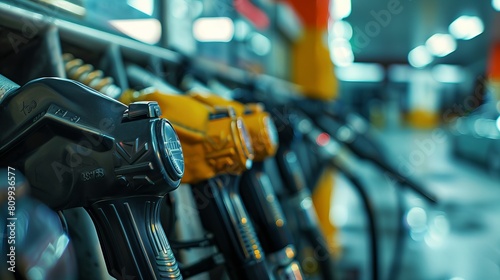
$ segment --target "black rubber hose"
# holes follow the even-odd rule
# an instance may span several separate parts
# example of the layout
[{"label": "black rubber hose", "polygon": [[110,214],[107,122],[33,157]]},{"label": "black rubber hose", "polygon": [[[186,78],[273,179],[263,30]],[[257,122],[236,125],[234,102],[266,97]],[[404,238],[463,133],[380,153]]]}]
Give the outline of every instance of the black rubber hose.
[{"label": "black rubber hose", "polygon": [[401,184],[409,187],[424,198],[429,202],[434,205],[438,203],[438,198],[433,194],[429,193],[420,185],[416,182],[404,176],[393,167],[389,164],[377,158],[370,157],[366,157],[366,159],[370,160],[380,167],[382,169],[386,171],[396,180]]},{"label": "black rubber hose", "polygon": [[422,186],[417,182],[408,177],[405,176],[390,164],[382,157],[379,156],[378,149],[379,149],[373,140],[362,134],[357,134],[351,141],[345,141],[339,138],[336,132],[342,125],[333,120],[329,120],[326,118],[315,120],[319,127],[324,129],[339,142],[347,146],[350,150],[352,152],[359,157],[370,161],[389,174],[390,176],[403,185],[408,187],[420,195],[432,204],[436,204],[438,200],[434,194],[430,193]]},{"label": "black rubber hose", "polygon": [[357,177],[348,170],[339,164],[333,163],[333,164],[345,177],[352,185],[359,194],[367,215],[368,229],[369,238],[371,247],[370,254],[371,258],[372,274],[372,280],[379,280],[379,260],[378,243],[376,227],[375,211],[371,202],[368,194]]}]

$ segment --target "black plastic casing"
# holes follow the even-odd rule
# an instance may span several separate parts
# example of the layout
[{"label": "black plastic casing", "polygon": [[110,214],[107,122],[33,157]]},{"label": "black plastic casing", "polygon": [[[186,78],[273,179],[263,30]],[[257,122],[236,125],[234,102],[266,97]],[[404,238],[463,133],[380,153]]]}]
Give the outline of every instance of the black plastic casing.
[{"label": "black plastic casing", "polygon": [[226,268],[231,279],[251,280],[256,279],[273,279],[272,273],[267,266],[264,253],[252,223],[244,206],[239,193],[239,183],[240,177],[231,175],[222,175],[191,186],[200,215],[204,228],[213,234],[217,247],[224,256]]},{"label": "black plastic casing", "polygon": [[25,174],[32,187],[32,195],[56,210],[82,206],[87,209],[96,227],[110,275],[122,274],[140,279],[181,279],[180,273],[159,219],[159,206],[165,194],[176,189],[183,174],[183,166],[173,162],[182,160],[182,150],[172,126],[166,120],[158,118],[161,113],[157,104],[152,102],[127,106],[77,82],[54,78],[42,78],[31,82],[6,94],[0,104],[0,166],[13,166]]}]

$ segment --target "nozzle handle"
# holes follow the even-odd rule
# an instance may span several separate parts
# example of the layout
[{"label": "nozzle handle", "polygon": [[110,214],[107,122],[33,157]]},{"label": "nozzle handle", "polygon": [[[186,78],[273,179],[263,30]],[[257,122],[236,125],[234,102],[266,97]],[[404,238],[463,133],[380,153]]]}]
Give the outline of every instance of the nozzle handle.
[{"label": "nozzle handle", "polygon": [[278,252],[285,249],[293,244],[293,237],[287,225],[287,222],[282,209],[269,178],[262,170],[255,170],[255,167],[243,174],[240,190],[243,201],[252,219],[256,223],[257,232],[263,248],[267,254]]},{"label": "nozzle handle", "polygon": [[246,280],[257,279],[267,280],[272,279],[271,274],[265,262],[265,257],[251,220],[250,219],[244,206],[238,191],[239,181],[239,177],[228,175],[222,175],[197,184],[193,185],[193,191],[202,222],[203,226],[214,235],[216,245],[220,251],[224,256],[227,270],[230,278]]},{"label": "nozzle handle", "polygon": [[178,266],[160,221],[160,206],[163,196],[135,196],[125,198],[99,201],[93,204],[87,209],[95,224],[102,248],[108,271],[110,275],[119,279],[150,279],[182,279]]},{"label": "nozzle handle", "polygon": [[393,167],[387,163],[376,158],[367,158],[370,160],[386,172],[390,176],[399,183],[408,187],[425,199],[430,203],[436,205],[439,201],[436,195],[432,193],[427,190],[417,182],[411,178],[403,175],[397,170]]}]

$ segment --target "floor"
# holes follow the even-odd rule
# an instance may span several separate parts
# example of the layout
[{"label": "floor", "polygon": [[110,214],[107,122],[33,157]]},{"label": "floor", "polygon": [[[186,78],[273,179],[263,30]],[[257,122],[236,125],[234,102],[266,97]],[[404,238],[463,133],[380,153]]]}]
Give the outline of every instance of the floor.
[{"label": "floor", "polygon": [[[392,184],[375,166],[368,162],[356,161],[357,171],[365,186],[376,210],[377,226],[380,241],[380,279],[388,279],[389,271],[393,261],[397,229],[400,225],[404,225],[405,237],[400,269],[397,279],[461,280],[486,279],[500,279],[500,177],[494,177],[479,167],[465,161],[454,158],[451,153],[451,136],[439,129],[420,131],[398,129],[382,131],[381,136],[388,153],[397,167],[408,172],[439,199],[438,205],[431,205],[412,191]],[[344,177],[337,176],[331,219],[340,229],[339,237],[343,250],[340,261],[345,279],[371,279],[366,216],[359,198]],[[398,192],[403,199],[404,209],[404,217],[398,216],[396,209]]]}]

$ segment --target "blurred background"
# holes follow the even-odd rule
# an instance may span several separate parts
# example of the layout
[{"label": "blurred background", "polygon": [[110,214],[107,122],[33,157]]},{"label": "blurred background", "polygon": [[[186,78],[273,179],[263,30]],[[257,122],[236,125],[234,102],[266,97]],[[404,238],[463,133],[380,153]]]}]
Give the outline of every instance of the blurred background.
[{"label": "blurred background", "polygon": [[[57,17],[182,53],[190,57],[198,57],[258,74],[265,74],[295,83],[305,95],[313,99],[326,100],[335,99],[342,108],[365,118],[374,128],[386,158],[403,174],[418,179],[426,189],[440,200],[433,206],[412,191],[401,190],[385,174],[370,163],[358,160],[356,167],[361,180],[367,188],[377,219],[377,231],[381,237],[381,274],[383,280],[392,275],[398,275],[397,279],[444,279],[448,280],[500,279],[500,46],[500,0],[307,0],[108,0],[41,1],[19,1],[27,4],[37,2],[58,8]],[[345,279],[369,279],[370,260],[367,237],[367,218],[358,195],[343,175],[335,173],[329,220],[337,228],[330,240],[335,244],[340,268]],[[395,272],[392,265],[394,258],[399,263]]]},{"label": "blurred background", "polygon": [[[500,33],[496,28],[500,23],[500,1],[434,0],[356,0],[274,1],[268,0],[236,1],[246,8],[234,9],[230,1],[200,1],[170,0],[163,41],[169,47],[252,71],[264,73],[297,83],[314,97],[328,96],[334,87],[335,98],[351,111],[358,113],[376,127],[387,156],[398,168],[419,179],[428,190],[439,198],[438,206],[432,206],[410,191],[400,194],[382,172],[369,163],[361,162],[362,180],[368,188],[377,216],[377,229],[381,236],[381,279],[389,278],[393,258],[400,258],[399,279],[500,279],[500,183],[500,110],[498,81],[500,77]],[[330,221],[339,228],[335,238],[340,250],[340,263],[345,277],[352,279],[369,279],[370,258],[368,251],[366,214],[357,195],[341,174],[335,180]],[[394,252],[399,220],[405,227],[404,249],[399,256]],[[398,211],[404,211],[402,222],[398,217]],[[209,29],[204,21],[210,22],[214,26]]]},{"label": "blurred background", "polygon": [[[391,272],[391,263],[394,257],[400,259],[399,279],[500,279],[500,273],[500,159],[500,87],[500,33],[496,27],[500,24],[500,1],[434,0],[355,0],[274,1],[268,0],[240,1],[208,0],[201,1],[169,0],[161,42],[173,49],[219,61],[232,66],[278,77],[298,84],[313,97],[321,98],[333,92],[344,107],[363,116],[376,128],[386,155],[400,171],[419,179],[428,190],[439,198],[438,206],[432,206],[410,191],[399,193],[383,173],[369,163],[361,162],[359,171],[372,199],[377,216],[377,229],[381,236],[381,275],[384,280]],[[368,252],[366,216],[358,196],[341,174],[335,177],[330,221],[339,228],[335,238],[340,250],[340,264],[347,279],[369,279],[370,258]],[[404,251],[395,254],[395,243],[398,232],[398,221],[405,225]],[[402,222],[398,217],[398,211],[404,211]]]}]

